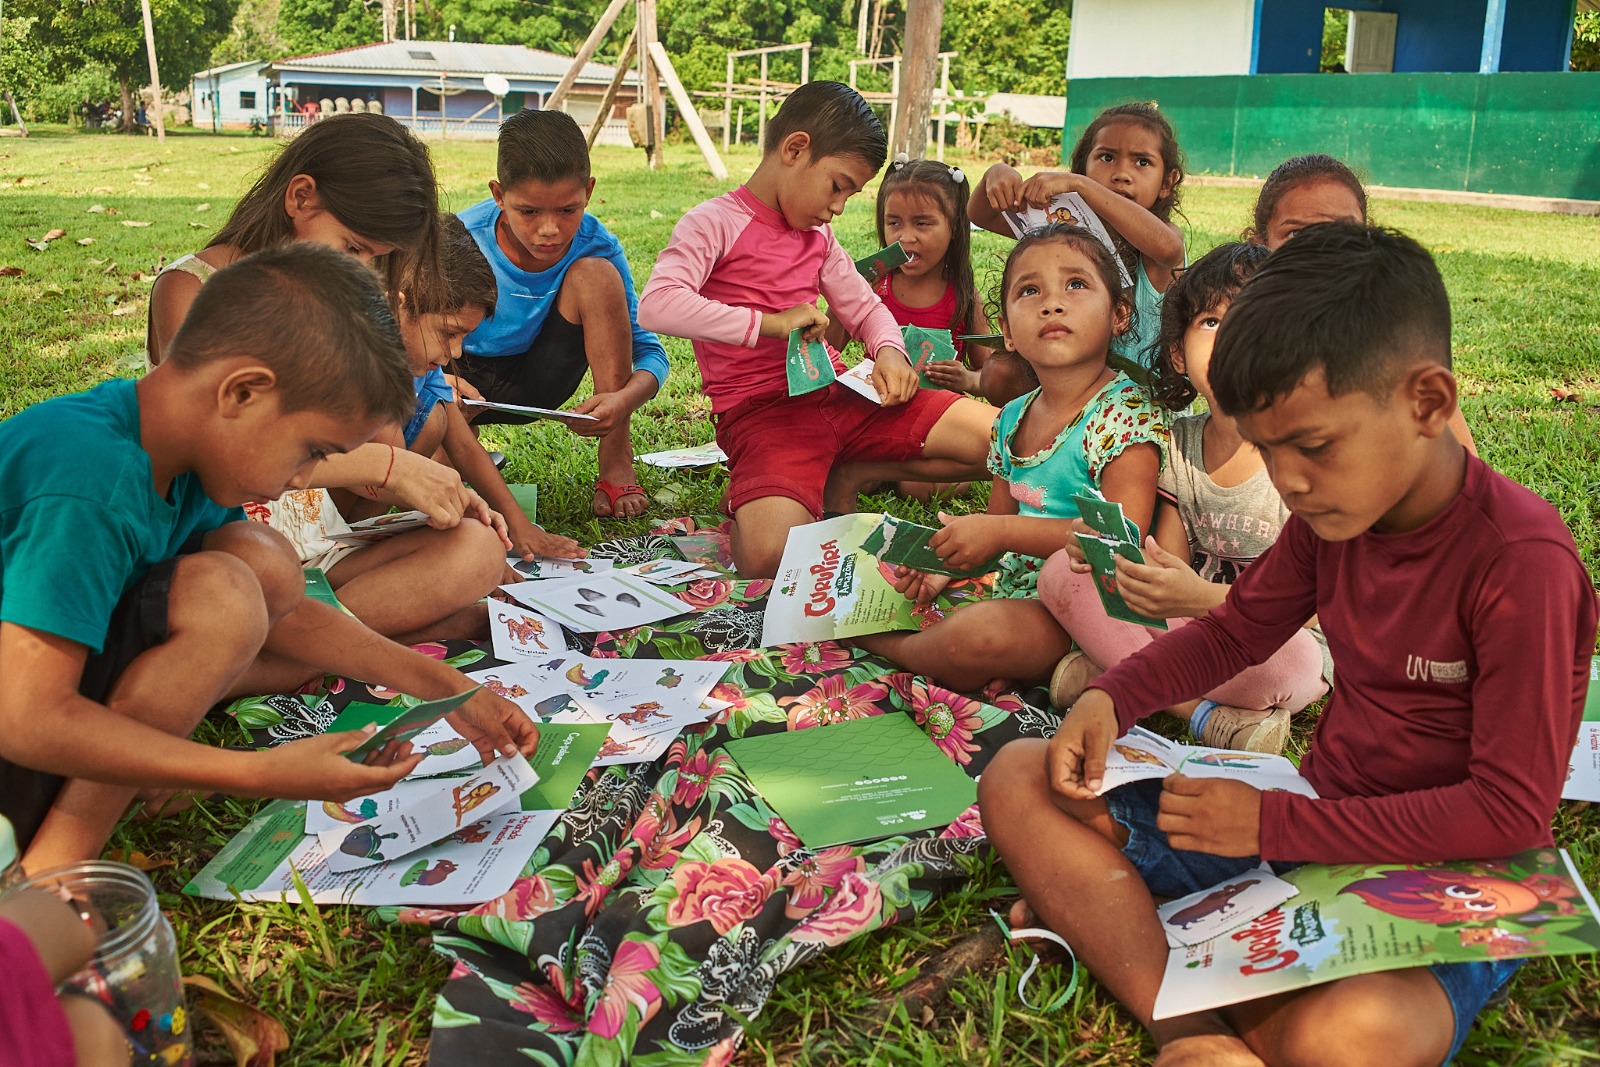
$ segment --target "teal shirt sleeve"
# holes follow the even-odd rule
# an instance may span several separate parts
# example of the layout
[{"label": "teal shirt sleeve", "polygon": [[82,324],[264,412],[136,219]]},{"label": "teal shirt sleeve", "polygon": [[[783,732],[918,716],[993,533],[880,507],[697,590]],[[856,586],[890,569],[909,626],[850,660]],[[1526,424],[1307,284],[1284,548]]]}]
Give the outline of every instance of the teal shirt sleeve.
[{"label": "teal shirt sleeve", "polygon": [[655,333],[643,329],[638,322],[638,297],[630,267],[619,243],[614,241],[614,249],[607,257],[620,274],[626,296],[633,340],[632,349],[632,362],[634,370],[645,370],[656,379],[658,392],[666,383],[669,371],[669,365],[663,345]]},{"label": "teal shirt sleeve", "polygon": [[4,584],[0,591],[0,620],[66,638],[98,652],[103,648],[111,615],[139,561],[133,534],[103,502],[72,495],[40,495],[0,514],[0,555],[4,568]]}]

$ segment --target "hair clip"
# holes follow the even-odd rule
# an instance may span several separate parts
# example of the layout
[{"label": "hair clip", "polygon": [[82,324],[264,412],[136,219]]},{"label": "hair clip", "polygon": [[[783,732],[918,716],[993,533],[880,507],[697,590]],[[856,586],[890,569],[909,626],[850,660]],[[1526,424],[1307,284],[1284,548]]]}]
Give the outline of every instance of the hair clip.
[{"label": "hair clip", "polygon": [[909,161],[909,157],[907,153],[903,151],[896,155],[892,163],[892,168],[897,172],[904,168]]},{"label": "hair clip", "polygon": [[966,180],[964,173],[959,167],[949,167],[949,176],[953,183],[957,185],[965,184]]}]

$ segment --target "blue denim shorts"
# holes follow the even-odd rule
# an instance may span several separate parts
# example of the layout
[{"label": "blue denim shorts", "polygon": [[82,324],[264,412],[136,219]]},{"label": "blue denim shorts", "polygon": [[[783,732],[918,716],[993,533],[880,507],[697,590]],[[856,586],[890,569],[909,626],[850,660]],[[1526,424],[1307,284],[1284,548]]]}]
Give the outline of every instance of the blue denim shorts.
[{"label": "blue denim shorts", "polygon": [[[1260,857],[1224,857],[1172,848],[1157,824],[1162,783],[1158,780],[1146,780],[1117,788],[1103,795],[1112,816],[1128,831],[1129,839],[1121,851],[1140,873],[1153,896],[1175,898],[1199,891],[1259,866]],[[1507,960],[1437,964],[1428,967],[1445,991],[1454,1013],[1455,1035],[1444,1064],[1449,1064],[1462,1046],[1478,1014],[1524,961]],[[1298,863],[1270,864],[1279,875],[1293,869]]]}]

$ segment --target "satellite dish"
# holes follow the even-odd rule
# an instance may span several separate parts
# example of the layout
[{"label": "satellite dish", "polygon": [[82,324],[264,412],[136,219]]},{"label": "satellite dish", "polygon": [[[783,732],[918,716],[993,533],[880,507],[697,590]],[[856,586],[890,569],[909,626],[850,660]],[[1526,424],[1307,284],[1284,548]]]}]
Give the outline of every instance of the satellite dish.
[{"label": "satellite dish", "polygon": [[497,98],[506,96],[510,91],[510,84],[506,78],[500,74],[491,72],[484,75],[483,80],[484,88]]}]

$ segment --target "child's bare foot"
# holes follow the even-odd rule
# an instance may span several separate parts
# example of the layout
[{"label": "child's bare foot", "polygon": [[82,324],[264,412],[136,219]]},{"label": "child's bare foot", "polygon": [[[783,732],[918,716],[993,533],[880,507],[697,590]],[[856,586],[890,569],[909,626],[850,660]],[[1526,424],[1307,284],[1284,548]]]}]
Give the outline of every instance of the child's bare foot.
[{"label": "child's bare foot", "polygon": [[[1042,924],[1025,899],[1018,899],[1008,911],[1007,922],[1012,931],[1040,927]],[[1060,946],[1050,941],[1039,938],[1028,938],[1023,941],[1032,949],[1042,964],[1054,963],[1064,959],[1066,955]]]},{"label": "child's bare foot", "polygon": [[1228,1034],[1197,1034],[1176,1039],[1165,1044],[1160,1050],[1154,1067],[1250,1067],[1265,1067],[1264,1063],[1239,1037]]}]

